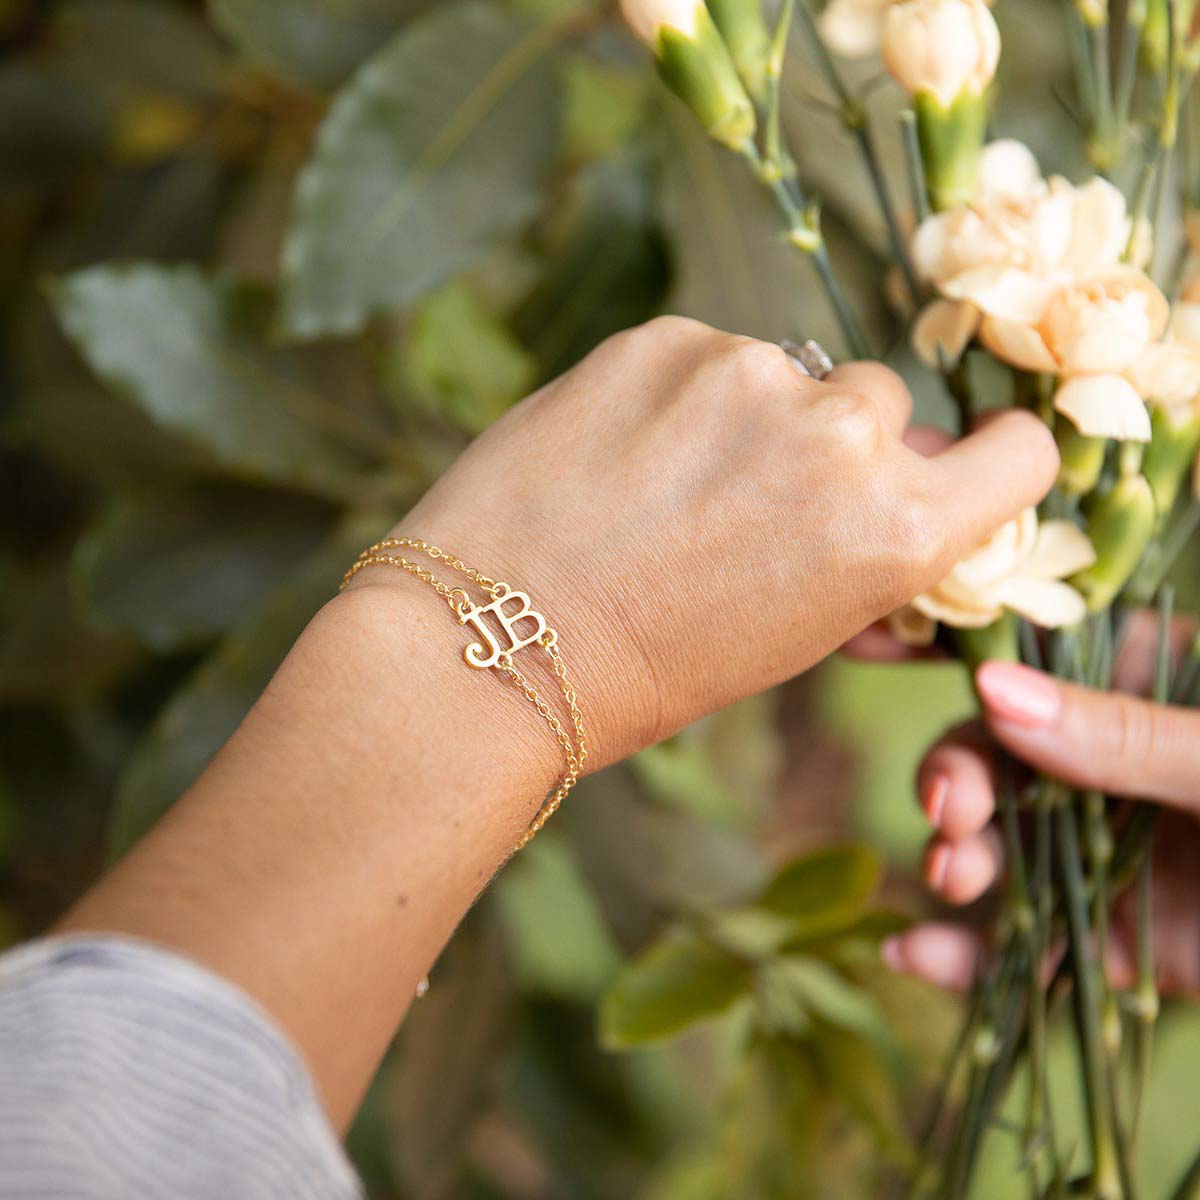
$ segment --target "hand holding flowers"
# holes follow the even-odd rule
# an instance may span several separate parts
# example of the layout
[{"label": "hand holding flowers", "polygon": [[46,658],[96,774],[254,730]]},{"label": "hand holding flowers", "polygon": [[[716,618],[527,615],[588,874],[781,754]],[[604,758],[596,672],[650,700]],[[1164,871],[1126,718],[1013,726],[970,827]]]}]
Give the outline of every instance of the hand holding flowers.
[{"label": "hand holding flowers", "polygon": [[[1189,18],[1159,3],[1163,38],[1137,5],[1115,31],[1104,0],[1079,0],[1067,9],[1078,44],[1078,119],[1083,148],[1101,173],[1077,183],[1043,172],[1025,145],[1004,137],[985,146],[1000,55],[1000,32],[984,0],[831,0],[817,19],[798,0],[785,0],[771,34],[756,2],[709,4],[728,50],[712,50],[711,78],[741,78],[743,90],[736,102],[715,84],[703,101],[674,79],[673,59],[641,19],[664,4],[624,0],[634,27],[655,50],[661,74],[723,144],[737,151],[778,200],[791,246],[810,256],[855,355],[866,345],[820,236],[819,205],[797,177],[782,134],[778,83],[792,19],[804,30],[845,127],[861,150],[904,288],[917,303],[908,336],[918,359],[941,377],[967,431],[985,408],[1017,406],[1037,415],[1053,433],[1062,457],[1057,486],[1040,507],[1017,514],[889,619],[892,632],[910,646],[951,649],[971,664],[992,660],[977,677],[980,700],[1000,742],[1044,771],[1017,787],[1012,766],[1002,762],[961,845],[935,844],[929,868],[960,901],[978,893],[999,871],[997,842],[978,835],[998,808],[1009,874],[1007,910],[974,968],[975,1001],[952,1075],[965,1079],[965,1101],[957,1116],[935,1129],[911,1194],[965,1197],[985,1130],[1017,1061],[1025,1055],[1031,1082],[1022,1141],[1031,1194],[1053,1196],[1080,1189],[1100,1200],[1134,1200],[1137,1136],[1154,1020],[1152,806],[1126,810],[1120,769],[1083,771],[1081,725],[1043,722],[1038,750],[1002,726],[989,685],[1029,665],[1048,668],[1067,683],[1046,683],[1064,714],[1095,711],[1099,734],[1105,714],[1130,710],[1079,688],[1108,689],[1124,635],[1126,605],[1157,601],[1160,615],[1153,695],[1188,705],[1200,701],[1200,646],[1172,661],[1167,636],[1173,593],[1163,580],[1200,521],[1193,466],[1200,435],[1200,253],[1191,249],[1179,268],[1165,267],[1174,241],[1166,224],[1169,167],[1200,46]],[[1071,985],[1090,1153],[1084,1173],[1069,1163],[1046,1102],[1045,1030],[1054,1004],[1041,964],[1064,936],[1069,952],[1058,972]],[[847,85],[835,57],[876,53],[912,106],[901,125],[916,227],[908,237],[877,155],[862,99]],[[1136,873],[1135,990],[1123,1022],[1118,988],[1100,974],[1114,900],[1130,872]],[[1126,1023],[1134,1046],[1128,1095],[1117,1086],[1119,1041]],[[739,142],[711,115],[717,95],[738,119]],[[733,9],[759,49],[748,57],[729,30]],[[981,755],[962,757],[979,793],[987,776]],[[691,24],[691,53],[706,55],[707,35]],[[1200,220],[1185,218],[1186,240],[1200,245]],[[999,469],[1020,476],[1028,464],[1017,455]],[[764,84],[752,68],[769,40]],[[1200,187],[1183,172],[1185,209]],[[1117,181],[1139,180],[1130,203]],[[972,364],[992,363],[986,386]]]}]

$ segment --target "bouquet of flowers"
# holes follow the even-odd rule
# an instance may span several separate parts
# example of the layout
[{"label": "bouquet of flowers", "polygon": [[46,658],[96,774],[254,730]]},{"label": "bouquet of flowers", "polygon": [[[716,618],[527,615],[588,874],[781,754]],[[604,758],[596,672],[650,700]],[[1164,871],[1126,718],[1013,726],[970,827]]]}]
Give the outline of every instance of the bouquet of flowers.
[{"label": "bouquet of flowers", "polygon": [[[793,33],[802,33],[846,130],[863,157],[888,235],[891,261],[883,286],[904,321],[916,356],[942,379],[964,427],[987,408],[1010,403],[1034,410],[1052,427],[1063,458],[1058,485],[1044,503],[1003,527],[940,583],[892,617],[893,632],[910,645],[940,642],[970,664],[991,658],[1027,662],[1091,687],[1110,687],[1114,652],[1133,606],[1157,605],[1160,621],[1155,697],[1189,705],[1200,701],[1200,646],[1173,664],[1167,639],[1174,603],[1168,573],[1200,522],[1200,506],[1189,481],[1200,438],[1200,224],[1193,147],[1197,125],[1187,94],[1200,59],[1190,3],[1136,0],[1110,12],[1108,0],[1078,0],[1067,6],[1076,70],[1075,97],[1064,97],[1095,175],[1079,183],[1044,174],[1030,149],[1016,139],[987,140],[999,94],[1000,33],[986,0],[833,0],[817,15],[801,0],[783,0],[769,22],[758,0],[622,0],[630,28],[652,49],[661,76],[722,150],[737,155],[778,204],[787,243],[811,262],[853,356],[872,354],[823,240],[820,205],[799,178],[781,117],[781,87]],[[1008,862],[1008,896],[978,974],[924,1148],[911,1173],[910,1195],[965,1196],[983,1137],[1019,1063],[1029,1079],[1020,1142],[1030,1195],[1132,1200],[1149,1059],[1158,1009],[1151,940],[1151,846],[1156,809],[1003,769],[1000,808]],[[1089,1146],[1068,1146],[1056,1126],[1047,1083],[1047,1021],[1069,996]],[[841,60],[875,54],[910,100],[895,130],[874,131]],[[1137,987],[1121,993],[1103,974],[1112,898],[1128,885],[1136,889]],[[899,138],[908,179],[889,180],[876,141]],[[893,197],[903,188],[912,207],[909,219]]]}]

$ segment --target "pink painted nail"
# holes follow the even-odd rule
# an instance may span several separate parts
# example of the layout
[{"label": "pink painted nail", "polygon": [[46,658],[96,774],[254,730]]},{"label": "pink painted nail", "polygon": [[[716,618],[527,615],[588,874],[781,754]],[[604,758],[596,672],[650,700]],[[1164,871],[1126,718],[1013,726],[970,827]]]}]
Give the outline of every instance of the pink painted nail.
[{"label": "pink painted nail", "polygon": [[881,959],[888,968],[897,972],[905,970],[900,936],[894,935],[883,940],[879,949]]},{"label": "pink painted nail", "polygon": [[976,685],[985,705],[992,715],[1030,729],[1042,728],[1052,723],[1058,716],[1061,706],[1061,696],[1055,683],[1048,677],[1032,669],[1019,664],[1001,661],[989,661],[980,666],[976,673]]},{"label": "pink painted nail", "polygon": [[924,789],[922,797],[922,807],[931,825],[935,828],[940,827],[950,789],[950,780],[945,774],[937,773],[929,780]]},{"label": "pink painted nail", "polygon": [[929,886],[934,890],[941,890],[944,884],[949,864],[951,852],[950,847],[946,845],[937,845],[928,856],[926,867],[926,875]]}]

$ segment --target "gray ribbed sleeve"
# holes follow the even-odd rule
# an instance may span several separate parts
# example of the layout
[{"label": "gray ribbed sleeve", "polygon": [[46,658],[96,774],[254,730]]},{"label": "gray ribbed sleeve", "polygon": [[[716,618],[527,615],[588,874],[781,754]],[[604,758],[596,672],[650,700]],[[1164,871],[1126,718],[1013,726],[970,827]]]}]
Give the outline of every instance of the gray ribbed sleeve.
[{"label": "gray ribbed sleeve", "polygon": [[355,1176],[323,1113],[304,1065],[281,1033],[247,996],[195,963],[151,945],[114,938],[70,938],[30,943],[0,956],[0,1196],[7,1200],[85,1200],[167,1197],[177,1200],[340,1200],[361,1195]]}]

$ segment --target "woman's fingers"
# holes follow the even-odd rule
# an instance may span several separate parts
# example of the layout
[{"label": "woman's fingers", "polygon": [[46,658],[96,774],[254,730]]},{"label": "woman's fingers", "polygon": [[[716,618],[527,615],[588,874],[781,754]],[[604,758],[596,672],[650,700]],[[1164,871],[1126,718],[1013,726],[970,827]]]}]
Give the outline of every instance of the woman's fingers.
[{"label": "woman's fingers", "polygon": [[986,731],[980,723],[972,722],[952,730],[930,748],[918,769],[916,781],[918,798],[928,820],[940,837],[950,842],[959,842],[978,834],[989,824],[995,811],[994,761],[989,751]]},{"label": "woman's fingers", "polygon": [[1195,815],[1200,813],[1200,713],[1155,703],[1121,693],[1098,692],[1061,682],[1025,666],[1007,662],[987,662],[976,671],[976,684],[988,727],[996,739],[1024,762],[1078,787],[1101,789],[1109,793],[1158,800]]},{"label": "woman's fingers", "polygon": [[[1060,464],[1055,442],[1046,425],[1031,413],[1019,410],[1007,410],[980,422],[976,429],[934,457],[924,460],[932,510],[939,524],[940,541],[946,552],[943,567],[948,568],[977,546],[981,540],[1024,509],[1038,503],[1054,483]],[[1010,467],[1019,462],[1019,471]]]},{"label": "woman's fingers", "polygon": [[971,986],[981,942],[975,934],[959,926],[945,923],[926,923],[884,940],[880,949],[882,960],[895,971],[917,976],[935,985],[951,990],[964,991]]},{"label": "woman's fingers", "polygon": [[837,366],[826,378],[825,382],[872,399],[886,426],[897,436],[904,434],[913,410],[911,394],[900,376],[882,364],[871,362],[851,362]]},{"label": "woman's fingers", "polygon": [[1003,854],[999,838],[993,828],[989,827],[980,833],[956,842],[934,836],[927,849],[925,860],[925,877],[930,888],[951,905],[970,904],[984,894],[997,880],[1003,868]]}]

